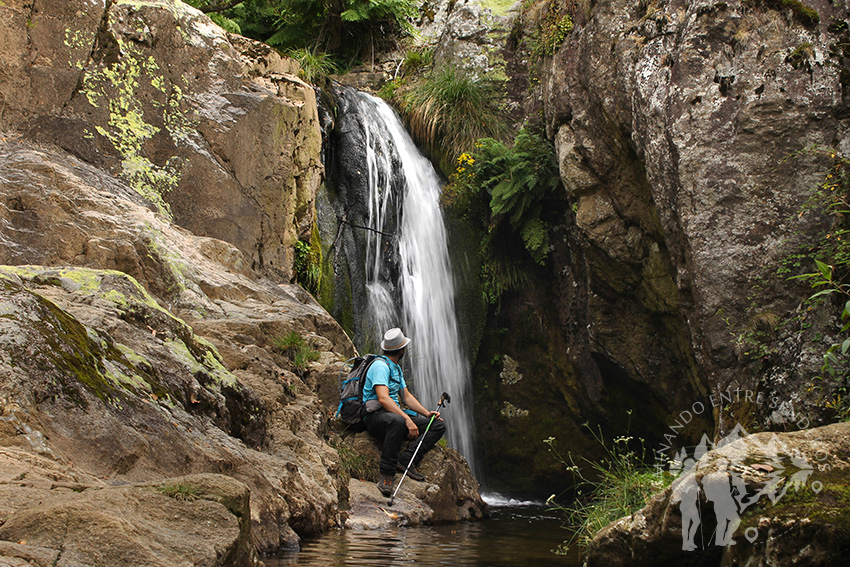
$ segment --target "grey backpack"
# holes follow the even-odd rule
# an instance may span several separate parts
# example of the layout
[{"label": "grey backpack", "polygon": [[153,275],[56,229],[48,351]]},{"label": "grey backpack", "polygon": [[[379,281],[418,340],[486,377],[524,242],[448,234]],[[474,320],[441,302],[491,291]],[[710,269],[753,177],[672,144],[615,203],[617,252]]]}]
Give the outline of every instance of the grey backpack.
[{"label": "grey backpack", "polygon": [[[340,372],[339,380],[340,396],[340,401],[336,415],[345,423],[351,425],[363,425],[363,419],[366,414],[363,402],[363,389],[367,372],[372,363],[379,357],[373,353],[360,357],[355,357],[347,361]],[[347,368],[349,369],[345,378],[342,378]]]}]

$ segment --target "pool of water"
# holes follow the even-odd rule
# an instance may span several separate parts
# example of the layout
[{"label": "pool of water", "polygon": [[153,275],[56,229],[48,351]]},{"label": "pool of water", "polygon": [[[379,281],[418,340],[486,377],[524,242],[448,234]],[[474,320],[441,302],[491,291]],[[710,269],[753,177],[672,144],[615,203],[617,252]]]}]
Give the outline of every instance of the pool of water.
[{"label": "pool of water", "polygon": [[539,503],[521,502],[492,496],[488,501],[491,505],[491,516],[486,520],[455,525],[403,528],[369,531],[338,530],[304,542],[301,550],[283,552],[275,557],[262,559],[267,567],[299,566],[304,567],[362,567],[412,565],[420,566],[487,567],[549,566],[576,567],[580,565],[578,555],[560,556],[551,552],[570,534],[562,528],[560,516]]}]

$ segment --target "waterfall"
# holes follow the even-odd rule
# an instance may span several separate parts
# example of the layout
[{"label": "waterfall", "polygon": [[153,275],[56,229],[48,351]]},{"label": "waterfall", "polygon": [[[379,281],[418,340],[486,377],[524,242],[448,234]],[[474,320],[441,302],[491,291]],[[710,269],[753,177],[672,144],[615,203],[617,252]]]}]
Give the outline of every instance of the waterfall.
[{"label": "waterfall", "polygon": [[444,391],[451,395],[451,404],[444,410],[449,432],[449,443],[466,457],[474,471],[470,370],[461,344],[454,304],[454,285],[448,251],[447,233],[439,203],[442,184],[432,164],[418,149],[395,112],[382,100],[358,91],[353,102],[364,135],[368,189],[365,282],[368,315],[376,341],[387,328],[400,326],[413,341],[406,355],[410,370],[408,381],[413,392],[426,408],[433,409]]}]

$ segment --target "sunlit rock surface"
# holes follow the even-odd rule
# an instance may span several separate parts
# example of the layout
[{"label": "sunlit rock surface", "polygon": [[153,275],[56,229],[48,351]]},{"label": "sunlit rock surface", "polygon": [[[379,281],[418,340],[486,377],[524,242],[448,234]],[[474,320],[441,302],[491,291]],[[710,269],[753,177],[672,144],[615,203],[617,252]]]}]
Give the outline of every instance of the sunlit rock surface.
[{"label": "sunlit rock surface", "polygon": [[[319,129],[313,89],[296,78],[297,66],[257,43],[226,35],[197,10],[174,0],[37,2],[0,2],[0,104],[3,114],[0,153],[0,467],[0,563],[41,565],[117,564],[174,565],[179,557],[208,565],[252,565],[259,552],[271,552],[341,524],[349,482],[338,451],[328,442],[331,410],[315,393],[321,375],[332,375],[355,350],[343,330],[309,294],[290,281],[294,243],[313,223],[313,200],[322,176]],[[274,343],[291,332],[302,336],[319,358],[300,368]]]}]

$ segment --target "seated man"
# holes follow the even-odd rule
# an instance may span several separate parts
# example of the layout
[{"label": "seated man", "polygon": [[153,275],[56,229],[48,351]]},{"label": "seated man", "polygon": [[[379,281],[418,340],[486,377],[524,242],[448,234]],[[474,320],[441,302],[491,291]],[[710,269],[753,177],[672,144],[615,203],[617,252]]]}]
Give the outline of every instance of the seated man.
[{"label": "seated man", "polygon": [[[404,472],[411,460],[420,441],[422,445],[408,471],[408,477],[418,481],[424,481],[425,477],[416,467],[423,457],[445,433],[446,427],[438,412],[428,410],[410,393],[405,382],[402,369],[399,364],[411,339],[407,338],[398,327],[387,331],[381,344],[384,355],[376,359],[369,368],[366,375],[363,392],[363,399],[367,412],[365,420],[369,433],[385,440],[380,463],[380,480],[377,487],[384,496],[391,496],[395,472]],[[413,440],[400,456],[399,453],[405,437]],[[427,433],[425,432],[432,415],[436,417]],[[401,400],[411,410],[402,410],[400,405]]]}]

